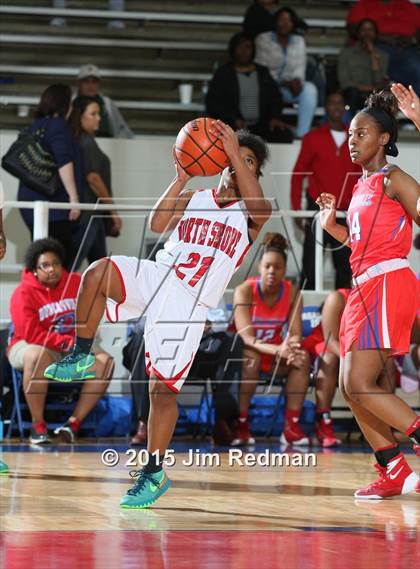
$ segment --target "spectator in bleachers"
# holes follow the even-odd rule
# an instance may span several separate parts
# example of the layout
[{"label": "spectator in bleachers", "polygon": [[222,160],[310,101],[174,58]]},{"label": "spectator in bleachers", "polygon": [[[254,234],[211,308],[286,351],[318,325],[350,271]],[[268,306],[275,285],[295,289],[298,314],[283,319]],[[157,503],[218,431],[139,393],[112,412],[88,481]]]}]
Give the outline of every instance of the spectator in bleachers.
[{"label": "spectator in bleachers", "polygon": [[384,87],[386,82],[389,56],[377,46],[377,40],[378,30],[375,22],[370,19],[364,19],[358,23],[356,34],[357,41],[354,45],[343,48],[340,53],[337,67],[339,82],[345,98],[346,104],[350,105],[351,117],[363,107],[365,100],[370,92]]},{"label": "spectator in bleachers", "polygon": [[277,10],[278,0],[254,0],[253,4],[250,5],[246,11],[243,23],[243,31],[254,38],[259,34],[269,31],[273,31],[275,28],[275,13]]},{"label": "spectator in bleachers", "polygon": [[[108,0],[108,9],[111,11],[125,11],[125,0]],[[109,29],[120,30],[125,29],[125,25],[124,21],[120,20],[112,20],[107,23]],[[58,27],[63,27],[67,25],[67,20],[63,17],[55,17],[50,21],[50,25]],[[60,9],[65,9],[67,6],[67,0],[53,0],[53,8]]]},{"label": "spectator in bleachers", "polygon": [[86,64],[80,68],[78,76],[78,95],[96,97],[100,107],[100,113],[101,119],[99,128],[96,134],[100,137],[125,138],[131,139],[135,136],[125,121],[118,108],[112,99],[99,92],[100,86],[100,71],[98,67],[92,64]]},{"label": "spectator in bleachers", "polygon": [[[237,432],[231,445],[253,444],[255,441],[249,429],[248,420],[248,409],[261,375],[283,377],[287,375],[285,425],[281,442],[298,445],[307,445],[310,441],[299,425],[299,419],[309,382],[309,372],[310,360],[308,352],[301,348],[302,330],[302,298],[289,280],[285,279],[287,258],[287,243],[284,237],[277,233],[266,233],[263,242],[263,251],[259,265],[259,276],[248,279],[234,290],[233,311],[235,327],[244,342],[242,374],[240,390],[240,414]],[[289,331],[284,332],[286,325]]]},{"label": "spectator in bleachers", "polygon": [[[12,367],[23,372],[23,390],[32,418],[30,442],[34,444],[43,444],[51,442],[44,416],[45,402],[48,389],[48,380],[44,379],[44,371],[48,365],[61,359],[74,346],[74,332],[76,299],[82,275],[75,273],[69,273],[63,268],[64,250],[58,241],[49,238],[35,241],[28,247],[25,257],[25,266],[21,283],[14,291],[10,300],[10,311],[13,328],[12,336],[8,348],[8,358]],[[86,380],[83,384],[77,405],[66,423],[54,432],[71,443],[75,440],[81,424],[106,390],[112,374],[113,364],[112,358],[97,346],[95,353],[97,371],[95,380]]]},{"label": "spectator in bleachers", "polygon": [[388,73],[392,81],[413,85],[415,91],[420,93],[420,56],[417,43],[418,35],[420,28],[420,9],[408,0],[359,0],[349,11],[347,19],[350,34],[353,35],[357,24],[364,19],[371,19],[376,23],[379,33],[377,46],[389,55]]},{"label": "spectator in bleachers", "polygon": [[[327,97],[326,108],[327,120],[324,125],[308,133],[303,139],[300,152],[294,167],[291,180],[291,205],[294,210],[306,209],[314,212],[318,210],[315,201],[322,192],[334,193],[337,197],[337,209],[346,211],[349,205],[355,180],[362,174],[360,168],[351,162],[347,143],[348,139],[347,128],[343,121],[345,106],[343,96],[339,91],[331,94]],[[315,229],[311,220],[300,218],[295,218],[296,226],[305,233],[302,265],[301,286],[310,290],[315,288]],[[324,231],[324,244],[328,244],[332,249],[333,261],[336,275],[335,280],[335,288],[347,287],[351,277],[351,272],[349,263],[350,249],[337,242]],[[307,181],[306,200],[306,207],[302,207],[302,196],[304,185]],[[345,219],[338,218],[337,223],[346,224]]]},{"label": "spectator in bleachers", "polygon": [[289,126],[281,120],[282,106],[282,98],[276,83],[265,66],[259,65],[254,62],[255,48],[254,41],[251,36],[243,32],[239,32],[230,38],[229,47],[230,61],[220,67],[215,73],[210,83],[206,99],[206,111],[209,116],[219,119],[228,124],[235,129],[245,128],[271,142],[292,142],[293,137]]},{"label": "spectator in bleachers", "polygon": [[[38,133],[42,140],[42,144],[52,155],[58,168],[61,185],[54,195],[47,196],[26,186],[21,182],[19,183],[18,196],[18,201],[41,201],[78,203],[83,184],[83,174],[80,150],[66,121],[71,111],[71,90],[68,86],[60,84],[50,85],[42,94],[40,102],[35,112],[35,118],[29,128],[32,133]],[[73,251],[71,222],[77,220],[80,215],[80,210],[76,209],[67,210],[49,209],[49,216],[48,235],[57,239],[63,245],[66,255],[65,265],[70,269],[73,258]],[[20,213],[32,237],[33,233],[34,219],[33,209],[21,209]]]},{"label": "spectator in bleachers", "polygon": [[[74,135],[80,145],[83,159],[84,174],[86,182],[84,195],[80,197],[83,203],[96,203],[99,199],[100,203],[113,203],[111,184],[111,164],[109,158],[100,148],[95,139],[95,134],[99,127],[100,119],[100,107],[95,97],[79,96],[74,99],[69,122]],[[105,220],[108,216],[103,211],[96,214],[91,211],[83,211],[77,223],[77,228],[74,232],[75,245],[77,249],[77,257],[75,263],[74,270],[78,270],[82,262],[87,257],[89,264],[96,260],[107,256],[105,233]],[[121,230],[122,220],[114,210],[110,216],[110,221],[115,230],[116,235]]]},{"label": "spectator in bleachers", "polygon": [[276,14],[275,21],[276,27],[275,31],[262,33],[256,39],[256,51],[255,62],[268,67],[273,78],[279,86],[285,103],[298,103],[297,137],[302,138],[309,130],[316,110],[318,94],[315,85],[311,82],[305,80],[306,68],[306,49],[305,40],[297,34],[293,14],[289,8],[281,8]]}]

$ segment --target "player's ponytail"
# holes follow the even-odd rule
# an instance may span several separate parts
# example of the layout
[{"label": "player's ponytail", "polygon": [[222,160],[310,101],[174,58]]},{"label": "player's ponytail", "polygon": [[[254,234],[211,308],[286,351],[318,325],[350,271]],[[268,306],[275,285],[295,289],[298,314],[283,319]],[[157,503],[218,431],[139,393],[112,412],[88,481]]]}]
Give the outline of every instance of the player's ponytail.
[{"label": "player's ponytail", "polygon": [[287,255],[288,243],[285,237],[281,234],[272,232],[267,232],[264,237],[262,244],[262,255],[268,252],[276,252],[281,254],[287,263]]},{"label": "player's ponytail", "polygon": [[385,149],[385,155],[398,156],[398,150],[396,144],[398,137],[398,123],[396,118],[398,111],[398,103],[391,91],[387,90],[373,91],[368,97],[365,104],[365,108],[361,112],[368,114],[375,120],[381,133],[387,132],[390,137]]}]

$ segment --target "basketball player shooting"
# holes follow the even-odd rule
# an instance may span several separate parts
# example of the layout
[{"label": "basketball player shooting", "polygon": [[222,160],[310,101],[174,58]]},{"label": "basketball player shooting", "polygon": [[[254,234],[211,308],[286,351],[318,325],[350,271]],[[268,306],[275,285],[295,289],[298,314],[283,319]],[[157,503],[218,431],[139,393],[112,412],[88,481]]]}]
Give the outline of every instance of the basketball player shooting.
[{"label": "basketball player shooting", "polygon": [[271,213],[271,204],[264,197],[258,180],[268,155],[267,146],[262,139],[245,131],[236,132],[220,121],[213,121],[209,131],[222,141],[230,165],[224,169],[217,189],[190,191],[184,189],[190,178],[175,159],[175,178],[153,208],[149,219],[150,229],[158,234],[173,230],[163,249],[156,254],[156,262],[124,256],[113,256],[93,262],[84,273],[78,295],[76,311],[76,342],[72,353],[46,369],[45,377],[62,382],[88,380],[95,377],[94,358],[91,349],[97,329],[105,311],[109,322],[119,322],[147,315],[144,335],[147,370],[149,374],[150,412],[148,424],[148,462],[143,469],[135,472],[136,481],[119,503],[124,508],[148,508],[167,490],[171,484],[162,467],[166,451],[171,440],[178,416],[176,398],[188,374],[201,339],[209,307],[217,307],[232,276]]}]

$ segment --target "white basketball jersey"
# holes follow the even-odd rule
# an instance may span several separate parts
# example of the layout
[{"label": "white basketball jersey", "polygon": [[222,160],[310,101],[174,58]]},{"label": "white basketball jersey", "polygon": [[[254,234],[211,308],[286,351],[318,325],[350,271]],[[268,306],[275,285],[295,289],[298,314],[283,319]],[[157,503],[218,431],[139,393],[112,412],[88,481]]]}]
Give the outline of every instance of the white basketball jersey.
[{"label": "white basketball jersey", "polygon": [[248,235],[248,213],[242,199],[228,205],[218,204],[216,190],[202,190],[196,192],[190,200],[181,219],[165,244],[164,249],[159,251],[156,256],[157,262],[173,267],[179,279],[199,302],[209,307],[217,307],[234,272],[240,265],[251,244]]}]

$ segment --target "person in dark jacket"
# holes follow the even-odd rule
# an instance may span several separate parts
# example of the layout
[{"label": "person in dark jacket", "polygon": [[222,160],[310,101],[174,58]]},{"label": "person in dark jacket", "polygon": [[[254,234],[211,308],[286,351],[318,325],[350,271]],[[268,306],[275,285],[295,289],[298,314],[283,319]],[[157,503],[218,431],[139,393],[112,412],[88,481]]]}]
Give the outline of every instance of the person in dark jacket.
[{"label": "person in dark jacket", "polygon": [[[80,150],[66,121],[70,113],[71,107],[71,89],[66,85],[56,84],[48,86],[42,94],[39,105],[36,111],[34,120],[29,128],[32,133],[39,133],[42,138],[42,144],[53,156],[58,169],[61,185],[57,192],[52,196],[46,196],[20,183],[18,191],[18,201],[42,201],[79,203],[79,193],[83,184],[83,174]],[[71,268],[73,253],[71,222],[76,220],[80,215],[80,210],[50,209],[49,216],[48,235],[57,239],[63,246],[66,252],[66,268]],[[34,224],[33,209],[20,209],[21,215],[33,238],[33,228]]]},{"label": "person in dark jacket", "polygon": [[243,24],[243,28],[245,32],[254,38],[260,33],[274,30],[275,26],[275,19],[274,14],[278,8],[278,0],[254,0],[253,4],[249,6],[245,14]]},{"label": "person in dark jacket", "polygon": [[288,125],[281,120],[282,108],[282,99],[278,88],[266,67],[254,63],[255,46],[252,37],[242,31],[232,37],[229,43],[229,49],[230,61],[220,67],[216,72],[210,83],[206,99],[206,111],[209,116],[223,121],[235,129],[245,128],[271,142],[291,142],[293,137]]}]

